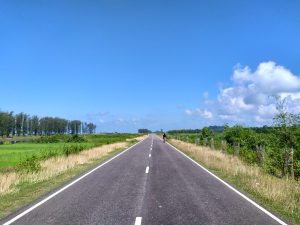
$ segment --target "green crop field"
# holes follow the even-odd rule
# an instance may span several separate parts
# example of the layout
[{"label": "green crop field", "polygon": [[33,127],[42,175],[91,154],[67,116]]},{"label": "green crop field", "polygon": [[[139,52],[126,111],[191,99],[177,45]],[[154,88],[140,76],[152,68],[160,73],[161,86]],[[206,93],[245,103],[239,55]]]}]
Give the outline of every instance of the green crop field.
[{"label": "green crop field", "polygon": [[6,144],[0,145],[0,172],[14,170],[17,165],[24,160],[33,156],[37,157],[40,160],[48,158],[59,155],[77,153],[83,150],[102,145],[125,141],[131,138],[139,136],[135,134],[96,134],[94,135],[79,136],[84,138],[77,143],[77,140],[73,140],[71,135],[56,136],[52,136],[39,138],[29,143]]},{"label": "green crop field", "polygon": [[47,151],[52,149],[56,149],[60,147],[63,144],[59,143],[42,144],[36,143],[17,143],[19,144],[1,145],[0,146],[0,170],[1,172],[1,168],[13,167],[17,165],[18,162],[24,158],[35,154],[39,154],[43,151]]}]

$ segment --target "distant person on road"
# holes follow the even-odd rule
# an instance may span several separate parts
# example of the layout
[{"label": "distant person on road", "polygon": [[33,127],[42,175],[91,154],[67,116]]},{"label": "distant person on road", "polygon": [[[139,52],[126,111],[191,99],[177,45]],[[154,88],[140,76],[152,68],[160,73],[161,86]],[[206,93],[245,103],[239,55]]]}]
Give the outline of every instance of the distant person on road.
[{"label": "distant person on road", "polygon": [[164,132],[163,137],[164,144],[166,142],[167,136]]}]

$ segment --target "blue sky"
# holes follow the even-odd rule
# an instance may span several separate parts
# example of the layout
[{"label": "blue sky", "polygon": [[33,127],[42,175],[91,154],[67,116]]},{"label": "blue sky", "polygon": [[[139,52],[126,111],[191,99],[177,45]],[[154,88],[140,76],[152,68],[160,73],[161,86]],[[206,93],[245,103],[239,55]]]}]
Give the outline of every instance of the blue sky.
[{"label": "blue sky", "polygon": [[41,116],[57,116],[72,119],[80,119],[97,123],[99,131],[128,131],[133,132],[140,128],[158,129],[197,128],[207,125],[230,123],[240,123],[246,125],[261,125],[270,123],[274,110],[274,101],[268,97],[278,95],[288,98],[290,110],[297,112],[300,99],[300,47],[299,43],[300,27],[299,1],[268,0],[264,1],[176,1],[158,0],[144,1],[122,0],[92,1],[41,1],[0,1],[0,72],[1,92],[0,109],[6,111],[24,112]]}]

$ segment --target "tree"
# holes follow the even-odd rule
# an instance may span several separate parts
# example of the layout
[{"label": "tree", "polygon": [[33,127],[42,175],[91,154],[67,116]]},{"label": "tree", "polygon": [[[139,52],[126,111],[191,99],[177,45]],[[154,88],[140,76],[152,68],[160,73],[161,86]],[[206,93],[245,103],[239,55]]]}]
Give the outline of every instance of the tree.
[{"label": "tree", "polygon": [[81,125],[81,121],[77,120],[74,120],[70,122],[71,134],[79,134]]},{"label": "tree", "polygon": [[14,121],[13,112],[0,112],[0,134],[3,138],[3,136],[9,136],[12,132],[13,134]]},{"label": "tree", "polygon": [[147,129],[138,129],[138,133],[143,134],[147,133],[151,133],[151,131]]},{"label": "tree", "polygon": [[278,113],[275,115],[274,119],[275,127],[278,129],[275,129],[277,136],[278,143],[281,150],[281,154],[283,160],[281,164],[282,170],[282,176],[287,177],[288,179],[289,175],[294,180],[294,150],[297,149],[298,145],[296,134],[296,129],[299,124],[300,120],[299,121],[300,115],[298,114],[293,114],[288,112],[286,105],[286,99],[277,99],[277,109]]},{"label": "tree", "polygon": [[96,125],[92,123],[88,123],[87,126],[88,133],[91,134],[96,132]]},{"label": "tree", "polygon": [[27,135],[29,132],[29,115],[27,114],[23,114],[22,126],[22,130],[21,132],[23,136]]},{"label": "tree", "polygon": [[203,127],[201,131],[201,135],[202,139],[207,138],[209,138],[213,136],[213,131],[211,130],[207,127]]},{"label": "tree", "polygon": [[25,114],[22,112],[18,114],[16,114],[15,119],[15,130],[17,135],[19,136],[23,134],[24,124],[24,120]]},{"label": "tree", "polygon": [[246,129],[242,126],[240,125],[236,125],[232,127],[226,127],[224,137],[228,144],[233,145],[236,143],[244,144],[242,142],[246,139],[247,133]]}]

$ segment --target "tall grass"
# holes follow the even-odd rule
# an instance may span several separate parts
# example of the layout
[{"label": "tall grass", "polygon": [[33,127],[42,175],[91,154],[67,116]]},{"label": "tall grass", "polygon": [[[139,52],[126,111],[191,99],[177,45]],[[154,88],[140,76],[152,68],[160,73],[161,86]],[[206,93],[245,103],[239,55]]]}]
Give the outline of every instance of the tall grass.
[{"label": "tall grass", "polygon": [[233,183],[240,188],[249,193],[261,202],[266,204],[269,207],[286,216],[295,223],[300,223],[300,183],[292,180],[281,179],[267,174],[259,167],[255,165],[250,165],[244,162],[237,157],[225,154],[219,151],[213,150],[207,147],[199,146],[172,139],[170,143],[177,147],[209,169],[215,171],[219,175]]}]

